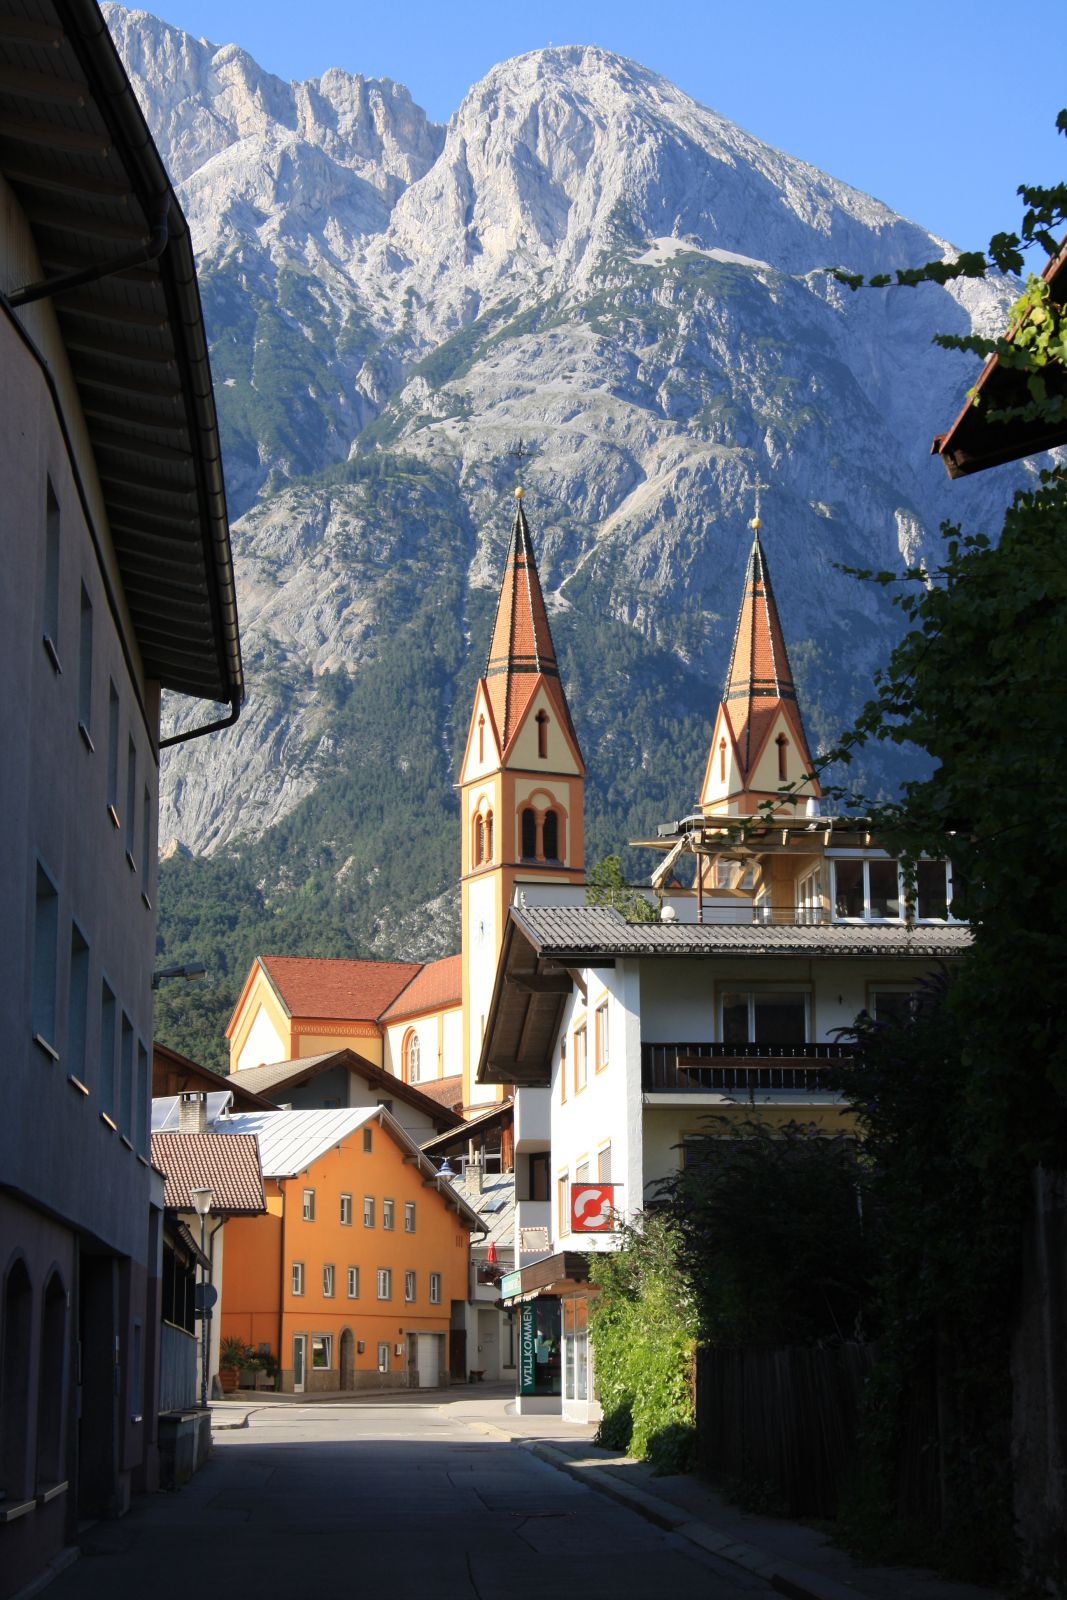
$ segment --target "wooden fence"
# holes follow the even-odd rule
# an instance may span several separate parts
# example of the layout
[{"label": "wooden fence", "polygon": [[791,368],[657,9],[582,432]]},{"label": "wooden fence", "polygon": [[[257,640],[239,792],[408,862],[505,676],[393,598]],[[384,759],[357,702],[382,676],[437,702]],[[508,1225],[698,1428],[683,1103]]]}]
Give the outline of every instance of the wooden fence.
[{"label": "wooden fence", "polygon": [[863,1388],[874,1359],[868,1346],[852,1343],[828,1348],[704,1348],[698,1351],[696,1367],[696,1423],[699,1468],[718,1480],[733,1480],[753,1490],[768,1491],[786,1516],[835,1517],[841,1493],[856,1460],[857,1433]]}]

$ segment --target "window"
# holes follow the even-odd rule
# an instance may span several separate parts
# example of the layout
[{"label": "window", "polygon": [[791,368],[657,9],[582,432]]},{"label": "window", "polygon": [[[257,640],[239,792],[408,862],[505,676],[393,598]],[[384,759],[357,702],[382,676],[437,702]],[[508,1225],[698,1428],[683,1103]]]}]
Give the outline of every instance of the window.
[{"label": "window", "polygon": [[474,860],[476,865],[481,865],[485,858],[485,833],[483,817],[479,814],[475,820]]},{"label": "window", "polygon": [[775,740],[778,762],[778,777],[780,782],[786,782],[788,777],[787,764],[787,753],[789,742],[783,733],[779,733]]},{"label": "window", "polygon": [[333,1264],[324,1264],[323,1269],[323,1296],[327,1298],[333,1298],[335,1294],[335,1268]]},{"label": "window", "polygon": [[536,859],[537,829],[535,813],[532,808],[528,807],[521,812],[521,857],[526,860]]},{"label": "window", "polygon": [[373,1149],[373,1129],[370,1127],[365,1127],[363,1131],[363,1149],[364,1153],[372,1153]]},{"label": "window", "polygon": [[142,802],[141,876],[142,878],[141,893],[147,903],[149,897],[152,839],[152,808],[150,792],[146,784],[143,791]]},{"label": "window", "polygon": [[44,646],[54,668],[57,673],[61,671],[58,649],[59,641],[60,563],[60,516],[59,507],[50,480],[46,490],[45,579],[42,634]]},{"label": "window", "polygon": [[588,1160],[584,1160],[576,1166],[575,1175],[575,1183],[578,1185],[588,1184],[590,1180],[589,1175],[589,1165]]},{"label": "window", "polygon": [[134,1034],[133,1025],[124,1011],[121,1018],[121,1033],[118,1124],[120,1133],[132,1143],[133,1121],[134,1065]]},{"label": "window", "polygon": [[528,1157],[529,1189],[527,1198],[533,1201],[546,1201],[550,1200],[549,1151],[532,1152]]},{"label": "window", "polygon": [[304,1263],[299,1261],[293,1261],[291,1268],[291,1291],[294,1296],[304,1296]]},{"label": "window", "polygon": [[113,682],[109,682],[108,727],[107,805],[108,812],[114,825],[119,828],[120,822],[117,808],[118,796],[119,737],[120,707],[119,697]]},{"label": "window", "polygon": [[904,914],[898,861],[883,859],[845,859],[833,861],[834,879],[834,904],[836,917],[845,920],[898,920]]},{"label": "window", "polygon": [[416,1231],[416,1202],[410,1201],[404,1203],[404,1232],[413,1233]]},{"label": "window", "polygon": [[595,1068],[598,1072],[604,1069],[608,1063],[608,1002],[605,1000],[597,1006],[595,1014]]},{"label": "window", "polygon": [[407,1036],[404,1048],[404,1065],[407,1081],[412,1084],[416,1084],[420,1081],[421,1069],[421,1047],[418,1033],[413,1028]]},{"label": "window", "polygon": [[110,1119],[113,1115],[115,1102],[115,1082],[117,1035],[116,998],[106,980],[101,985],[100,1058],[100,1091],[102,1112]]},{"label": "window", "polygon": [[556,861],[560,859],[559,838],[559,817],[555,810],[550,809],[545,814],[543,820],[543,855],[546,860]]},{"label": "window", "polygon": [[348,1298],[351,1300],[359,1300],[359,1267],[349,1267],[348,1272]]},{"label": "window", "polygon": [[441,1303],[441,1291],[442,1285],[441,1278],[441,1274],[437,1272],[431,1272],[429,1275],[429,1297],[430,1303],[436,1305]]},{"label": "window", "polygon": [[574,1031],[574,1088],[576,1094],[582,1091],[586,1085],[587,1077],[587,1050],[586,1031],[584,1025]]},{"label": "window", "polygon": [[943,920],[948,917],[951,897],[949,871],[945,863],[933,861],[918,861],[916,872],[916,912],[919,920]]},{"label": "window", "polygon": [[609,1142],[598,1151],[597,1158],[597,1181],[601,1183],[608,1183],[612,1182],[611,1157],[611,1143]]},{"label": "window", "polygon": [[371,1228],[375,1227],[375,1199],[371,1196],[365,1196],[363,1202],[363,1224],[365,1228]]},{"label": "window", "polygon": [[134,848],[137,790],[137,755],[135,743],[131,738],[128,743],[127,775],[125,820],[127,832],[126,860],[130,868],[136,871],[136,864],[133,852]]},{"label": "window", "polygon": [[547,759],[548,753],[548,736],[549,718],[544,710],[540,710],[536,716],[538,752],[539,759]]},{"label": "window", "polygon": [[416,1298],[416,1275],[415,1271],[409,1270],[405,1272],[405,1287],[404,1294],[405,1302],[414,1302]]},{"label": "window", "polygon": [[32,1037],[45,1053],[57,1060],[56,1037],[56,994],[58,947],[58,894],[39,861],[36,868],[36,896],[35,901],[31,1022]]},{"label": "window", "polygon": [[558,1234],[562,1236],[570,1233],[570,1181],[567,1173],[557,1177],[557,1222]]},{"label": "window", "polygon": [[802,877],[797,883],[796,898],[797,922],[802,925],[817,925],[821,920],[822,902],[820,876],[818,868]]},{"label": "window", "polygon": [[485,837],[486,859],[492,861],[494,853],[494,826],[493,811],[487,810],[485,817]]},{"label": "window", "polygon": [[78,710],[78,728],[89,749],[93,749],[91,736],[92,722],[93,607],[83,583],[80,592]]},{"label": "window", "polygon": [[351,1226],[353,1218],[352,1194],[342,1193],[340,1197],[340,1221],[342,1225]]},{"label": "window", "polygon": [[151,1108],[151,1071],[148,1049],[138,1040],[138,1093],[135,1114],[135,1147],[138,1153],[147,1157],[149,1153]]},{"label": "window", "polygon": [[314,1221],[315,1217],[315,1190],[311,1188],[305,1188],[303,1191],[302,1204],[302,1218],[306,1221]]},{"label": "window", "polygon": [[383,1199],[382,1218],[382,1223],[383,1229],[390,1230],[394,1229],[395,1208],[395,1204],[393,1200],[389,1198]]},{"label": "window", "polygon": [[382,1300],[391,1300],[391,1270],[379,1268],[377,1272],[377,1299]]},{"label": "window", "polygon": [[77,925],[71,924],[67,1052],[68,1074],[83,1087],[87,1087],[88,1015],[89,991],[89,947]]},{"label": "window", "polygon": [[904,1022],[914,1015],[919,999],[918,991],[904,986],[891,986],[886,988],[873,990],[870,995],[870,1009],[877,1021]]},{"label": "window", "polygon": [[787,1045],[803,1044],[807,1038],[808,996],[802,991],[786,992],[756,991],[752,992],[724,992],[721,1001],[721,1039],[726,1044]]},{"label": "window", "polygon": [[567,1101],[567,1065],[566,1036],[560,1040],[560,1092],[561,1104]]},{"label": "window", "polygon": [[332,1365],[332,1335],[326,1334],[322,1335],[312,1335],[311,1344],[311,1368],[316,1369],[330,1369]]}]

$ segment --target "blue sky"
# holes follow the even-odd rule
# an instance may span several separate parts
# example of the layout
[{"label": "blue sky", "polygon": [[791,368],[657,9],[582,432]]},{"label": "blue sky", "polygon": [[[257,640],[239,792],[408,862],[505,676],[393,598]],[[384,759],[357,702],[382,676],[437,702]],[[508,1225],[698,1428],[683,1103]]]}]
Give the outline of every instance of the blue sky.
[{"label": "blue sky", "polygon": [[635,58],[759,137],[878,197],[893,208],[963,247],[979,248],[999,229],[1018,225],[1017,184],[1057,182],[1067,170],[1067,139],[1055,133],[1055,113],[1067,103],[1067,75],[1064,71],[1064,0],[1030,0],[1014,22],[1002,0],[853,1],[852,6],[802,0],[547,0],[528,7],[479,0],[376,0],[373,5],[327,0],[160,0],[144,7],[215,43],[237,42],[270,71],[287,78],[316,77],[331,65],[404,83],[435,120],[446,120],[470,85],[499,60],[552,43],[593,43]]}]

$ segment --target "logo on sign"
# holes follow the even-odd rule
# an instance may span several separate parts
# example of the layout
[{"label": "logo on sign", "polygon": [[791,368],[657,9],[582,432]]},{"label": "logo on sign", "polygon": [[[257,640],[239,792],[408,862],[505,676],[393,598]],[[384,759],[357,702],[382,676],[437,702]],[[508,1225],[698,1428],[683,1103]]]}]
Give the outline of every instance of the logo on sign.
[{"label": "logo on sign", "polygon": [[525,1395],[534,1394],[536,1387],[535,1341],[536,1329],[536,1306],[534,1302],[528,1302],[521,1305],[519,1318],[520,1328],[519,1393]]},{"label": "logo on sign", "polygon": [[613,1232],[614,1204],[614,1185],[610,1183],[576,1184],[571,1186],[571,1226],[573,1232]]}]

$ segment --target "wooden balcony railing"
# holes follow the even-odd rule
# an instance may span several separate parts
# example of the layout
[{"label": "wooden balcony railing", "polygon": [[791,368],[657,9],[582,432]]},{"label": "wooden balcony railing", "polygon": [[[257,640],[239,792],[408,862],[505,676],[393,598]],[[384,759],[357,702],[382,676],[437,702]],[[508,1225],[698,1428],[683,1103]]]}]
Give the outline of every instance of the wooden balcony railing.
[{"label": "wooden balcony railing", "polygon": [[826,1043],[775,1044],[642,1043],[642,1091],[647,1092],[761,1092],[779,1090],[812,1090],[826,1088],[829,1064],[849,1059],[849,1047]]}]

